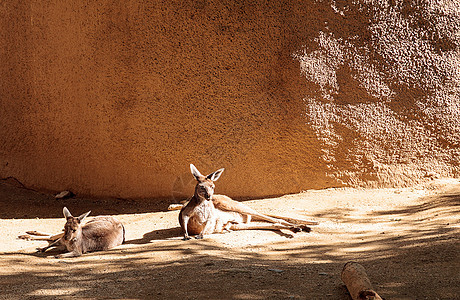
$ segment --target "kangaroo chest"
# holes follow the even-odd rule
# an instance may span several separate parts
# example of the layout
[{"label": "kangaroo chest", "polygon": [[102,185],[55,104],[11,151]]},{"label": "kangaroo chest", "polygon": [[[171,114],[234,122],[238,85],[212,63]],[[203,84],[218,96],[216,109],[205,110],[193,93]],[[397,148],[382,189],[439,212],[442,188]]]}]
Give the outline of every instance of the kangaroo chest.
[{"label": "kangaroo chest", "polygon": [[211,218],[214,214],[214,206],[211,201],[204,201],[199,205],[195,207],[194,212],[194,216],[196,220],[197,221],[202,224],[204,223]]}]

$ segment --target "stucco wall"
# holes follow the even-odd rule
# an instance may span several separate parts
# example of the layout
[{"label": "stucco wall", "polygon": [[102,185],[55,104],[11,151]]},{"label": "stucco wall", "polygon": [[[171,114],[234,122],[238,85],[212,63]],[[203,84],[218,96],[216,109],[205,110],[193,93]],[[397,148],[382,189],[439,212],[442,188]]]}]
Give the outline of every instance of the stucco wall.
[{"label": "stucco wall", "polygon": [[349,1],[224,1],[92,1],[71,1],[47,3],[40,1],[11,1],[0,3],[0,177],[15,177],[28,187],[56,191],[68,189],[80,194],[122,197],[182,197],[191,193],[188,163],[193,163],[204,173],[223,167],[227,168],[217,186],[218,192],[237,197],[254,197],[344,185],[405,185],[413,183],[428,175],[459,176],[460,114],[459,85],[460,12],[456,1],[443,1],[442,5],[428,1],[394,1],[390,2],[363,0],[351,5]]}]

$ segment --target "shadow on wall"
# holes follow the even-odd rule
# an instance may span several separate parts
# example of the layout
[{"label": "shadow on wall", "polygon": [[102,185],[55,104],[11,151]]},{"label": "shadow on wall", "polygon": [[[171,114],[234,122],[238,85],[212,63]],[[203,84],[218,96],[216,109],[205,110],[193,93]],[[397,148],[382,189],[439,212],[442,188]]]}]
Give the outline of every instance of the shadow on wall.
[{"label": "shadow on wall", "polygon": [[[1,78],[7,97],[1,99],[7,109],[0,111],[2,135],[0,177],[15,176],[28,187],[52,190],[73,189],[76,193],[96,196],[139,197],[171,197],[171,185],[191,161],[201,167],[234,169],[222,184],[224,193],[239,197],[254,197],[297,192],[307,188],[319,188],[338,184],[323,174],[324,166],[317,158],[320,154],[315,136],[304,124],[302,99],[305,81],[299,74],[298,64],[291,56],[311,34],[323,26],[314,20],[299,23],[300,16],[316,16],[322,5],[312,1],[298,3],[257,1],[253,3],[208,1],[201,3],[150,2],[134,1],[127,5],[99,2],[82,5],[78,0],[68,4],[55,3],[45,7],[37,3],[4,5],[0,9],[8,18],[2,23],[13,38],[4,38],[7,50],[0,57],[6,75]],[[273,169],[284,176],[269,173]],[[246,178],[254,179],[249,185]]]},{"label": "shadow on wall", "polygon": [[459,41],[460,15],[455,1],[333,1],[311,1],[197,2],[190,3],[133,1],[128,4],[99,1],[83,5],[80,1],[42,5],[36,2],[18,3],[14,1],[0,7],[4,32],[0,39],[6,50],[0,53],[1,82],[0,141],[0,177],[15,176],[28,187],[52,190],[72,189],[78,194],[124,197],[181,197],[189,177],[181,176],[190,162],[210,171],[225,166],[228,172],[220,185],[222,193],[237,197],[258,197],[342,185],[408,185],[433,172],[443,176],[458,176],[459,160]]}]

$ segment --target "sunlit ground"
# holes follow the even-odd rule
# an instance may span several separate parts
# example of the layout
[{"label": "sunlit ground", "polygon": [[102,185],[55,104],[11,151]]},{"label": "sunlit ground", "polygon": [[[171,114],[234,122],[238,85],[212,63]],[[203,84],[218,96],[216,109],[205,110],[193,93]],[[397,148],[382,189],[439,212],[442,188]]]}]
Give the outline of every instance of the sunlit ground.
[{"label": "sunlit ground", "polygon": [[266,231],[245,231],[214,235],[202,240],[181,241],[177,219],[178,211],[134,214],[122,213],[116,216],[126,225],[127,243],[116,249],[106,252],[91,253],[75,259],[55,259],[51,254],[47,256],[35,255],[34,249],[47,243],[15,239],[18,235],[32,229],[53,233],[60,232],[64,218],[26,219],[0,218],[0,228],[2,232],[0,267],[1,299],[15,299],[25,297],[85,298],[140,299],[150,298],[189,299],[350,299],[340,279],[340,272],[345,262],[352,260],[360,262],[366,269],[375,289],[386,299],[460,299],[459,225],[460,185],[457,180],[442,180],[422,188],[361,190],[357,189],[335,189],[307,192],[278,198],[248,201],[248,205],[260,211],[318,221],[320,225],[314,226],[312,232],[295,234]]}]

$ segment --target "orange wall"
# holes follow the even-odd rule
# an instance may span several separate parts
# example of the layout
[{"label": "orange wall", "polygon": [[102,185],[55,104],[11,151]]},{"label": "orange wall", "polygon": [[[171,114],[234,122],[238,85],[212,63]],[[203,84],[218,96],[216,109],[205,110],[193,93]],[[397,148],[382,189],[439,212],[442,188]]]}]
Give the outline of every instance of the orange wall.
[{"label": "orange wall", "polygon": [[194,163],[204,174],[224,166],[225,171],[217,185],[217,192],[237,197],[255,197],[296,192],[306,189],[348,185],[407,185],[435,172],[443,176],[459,176],[459,66],[458,8],[445,3],[443,7],[422,6],[413,8],[364,3],[346,7],[327,1],[251,1],[228,1],[227,5],[218,1],[151,1],[99,1],[95,2],[69,1],[54,3],[10,1],[0,5],[0,71],[0,177],[14,176],[28,187],[54,191],[69,189],[79,194],[122,197],[184,197],[192,192],[188,164]]}]

